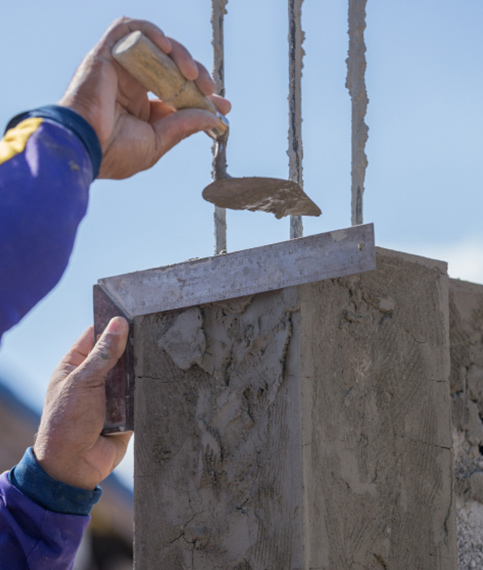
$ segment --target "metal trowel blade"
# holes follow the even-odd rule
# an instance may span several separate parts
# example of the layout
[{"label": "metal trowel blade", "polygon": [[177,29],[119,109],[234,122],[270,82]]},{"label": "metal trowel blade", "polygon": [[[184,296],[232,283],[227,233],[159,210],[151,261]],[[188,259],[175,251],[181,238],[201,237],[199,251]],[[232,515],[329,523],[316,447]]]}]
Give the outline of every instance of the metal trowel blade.
[{"label": "metal trowel blade", "polygon": [[318,206],[308,197],[298,184],[292,181],[271,178],[257,177],[242,177],[217,180],[206,187],[202,193],[204,199],[219,207],[237,210],[262,211],[274,214],[277,219],[290,215],[297,216],[320,216],[322,212]]}]

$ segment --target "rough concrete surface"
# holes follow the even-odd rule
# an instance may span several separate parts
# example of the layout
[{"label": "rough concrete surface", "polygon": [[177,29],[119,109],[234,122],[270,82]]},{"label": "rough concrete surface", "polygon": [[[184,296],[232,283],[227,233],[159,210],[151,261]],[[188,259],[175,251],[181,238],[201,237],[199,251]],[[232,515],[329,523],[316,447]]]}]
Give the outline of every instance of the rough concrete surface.
[{"label": "rough concrete surface", "polygon": [[[143,569],[163,567],[177,569],[215,570],[265,568],[302,568],[301,527],[301,453],[299,376],[291,371],[291,361],[297,362],[296,356],[288,358],[296,315],[296,288],[278,292],[145,318],[139,323],[138,378],[136,397],[136,565]],[[175,338],[180,339],[181,351],[175,345]],[[190,319],[193,333],[188,332]]]},{"label": "rough concrete surface", "polygon": [[450,296],[451,388],[454,433],[455,465],[457,503],[458,570],[462,570],[483,568],[483,384],[483,286],[456,280],[450,280]]},{"label": "rough concrete surface", "polygon": [[[256,570],[413,570],[452,569],[456,568],[455,509],[452,490],[453,467],[449,383],[448,284],[445,264],[379,249],[377,270],[360,276],[328,281],[135,319],[136,388],[135,501],[135,561],[137,569]],[[483,492],[483,482],[474,480],[474,493]]]},{"label": "rough concrete surface", "polygon": [[338,570],[356,569],[409,570],[454,569],[456,564],[454,509],[452,497],[452,450],[448,377],[449,369],[447,297],[448,283],[445,264],[379,249],[376,271],[335,282],[321,282],[301,290],[303,389],[304,501],[306,568]]}]

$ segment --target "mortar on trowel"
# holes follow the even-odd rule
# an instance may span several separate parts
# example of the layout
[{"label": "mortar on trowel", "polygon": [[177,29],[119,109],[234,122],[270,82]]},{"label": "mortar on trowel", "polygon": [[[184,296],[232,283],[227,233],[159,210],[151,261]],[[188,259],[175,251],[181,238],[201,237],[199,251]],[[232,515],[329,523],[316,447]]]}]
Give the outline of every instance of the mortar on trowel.
[{"label": "mortar on trowel", "polygon": [[203,198],[219,207],[238,210],[262,211],[273,213],[278,220],[286,215],[300,216],[319,216],[322,210],[309,198],[298,184],[292,181],[273,178],[257,177],[233,178],[226,171],[225,153],[229,130],[228,120],[218,112],[211,100],[204,96],[193,81],[186,80],[181,74],[173,60],[165,54],[139,30],[126,36],[115,45],[112,56],[134,77],[146,88],[175,110],[186,108],[196,108],[208,111],[216,115],[219,120],[217,127],[206,132],[216,141],[215,170],[216,179],[203,190]]}]

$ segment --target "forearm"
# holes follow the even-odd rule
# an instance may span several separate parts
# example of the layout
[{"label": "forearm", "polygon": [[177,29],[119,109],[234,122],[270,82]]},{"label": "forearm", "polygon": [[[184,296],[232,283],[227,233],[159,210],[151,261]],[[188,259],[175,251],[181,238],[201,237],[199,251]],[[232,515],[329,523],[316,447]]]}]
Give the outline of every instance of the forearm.
[{"label": "forearm", "polygon": [[87,210],[89,186],[96,174],[101,158],[100,147],[94,132],[86,122],[71,111],[55,107],[48,107],[18,117],[0,143],[0,335],[14,325],[57,284],[66,268],[73,246],[78,226]]}]

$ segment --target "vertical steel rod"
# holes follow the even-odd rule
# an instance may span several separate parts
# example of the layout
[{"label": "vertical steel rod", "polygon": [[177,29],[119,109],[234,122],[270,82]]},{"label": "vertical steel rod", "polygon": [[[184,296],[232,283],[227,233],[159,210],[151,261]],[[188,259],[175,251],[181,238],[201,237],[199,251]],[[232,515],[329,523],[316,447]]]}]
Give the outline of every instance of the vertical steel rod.
[{"label": "vertical steel rod", "polygon": [[352,195],[351,214],[352,225],[358,225],[363,223],[363,199],[365,175],[368,163],[365,148],[368,137],[368,127],[365,122],[368,100],[365,82],[366,60],[365,56],[366,48],[364,38],[364,32],[366,25],[366,0],[349,0],[349,28],[348,32],[349,38],[349,52],[347,60],[347,75],[346,86],[350,92],[352,107],[352,150],[351,191]]},{"label": "vertical steel rod", "polygon": [[[303,153],[301,129],[302,125],[301,102],[301,82],[304,53],[302,47],[304,36],[301,26],[301,8],[303,0],[288,0],[289,22],[289,122],[288,149],[287,153],[289,158],[289,178],[303,187],[303,172],[302,165]],[[302,216],[290,216],[290,239],[297,238],[303,236]]]},{"label": "vertical steel rod", "polygon": [[[213,62],[213,76],[216,87],[216,93],[225,97],[224,68],[224,16],[227,12],[226,7],[228,0],[212,0],[212,18],[211,16],[212,30]],[[215,206],[214,215],[215,241],[215,255],[227,252],[227,238],[226,209]],[[214,155],[212,175],[215,181],[218,177],[220,167],[226,171],[226,140],[221,143],[214,143],[213,148],[213,157]]]}]

